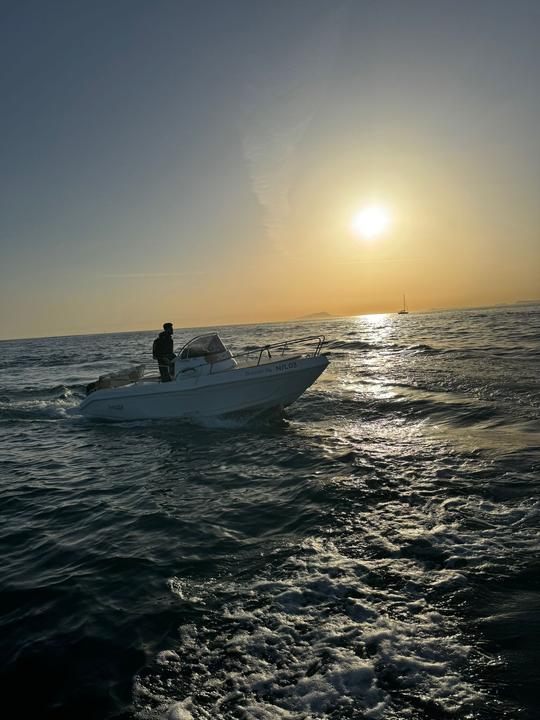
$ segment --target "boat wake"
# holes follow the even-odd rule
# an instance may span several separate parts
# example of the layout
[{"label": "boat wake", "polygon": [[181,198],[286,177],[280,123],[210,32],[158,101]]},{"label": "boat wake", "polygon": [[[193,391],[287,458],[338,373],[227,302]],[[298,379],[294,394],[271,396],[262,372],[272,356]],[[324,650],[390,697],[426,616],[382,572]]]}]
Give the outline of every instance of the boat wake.
[{"label": "boat wake", "polygon": [[[168,584],[177,601],[195,620],[180,627],[179,636],[135,680],[135,705],[137,718],[170,718],[201,719],[243,717],[249,720],[318,717],[336,720],[360,717],[394,719],[416,716],[421,710],[431,709],[430,717],[442,717],[467,708],[470,712],[482,697],[466,676],[471,651],[452,620],[422,596],[422,585],[428,581],[412,560],[394,559],[391,567],[387,561],[359,559],[346,555],[330,542],[307,541],[287,560],[279,576],[262,577],[240,588],[237,583],[218,581],[199,585],[172,578]],[[446,588],[459,587],[462,581],[458,572],[448,571],[445,578]],[[392,590],[393,600],[389,607],[387,586],[400,575],[401,583]]]},{"label": "boat wake", "polygon": [[77,409],[81,396],[77,385],[71,388],[64,385],[60,385],[47,388],[26,389],[10,390],[9,396],[0,396],[0,422],[19,421],[59,420],[78,414]]}]

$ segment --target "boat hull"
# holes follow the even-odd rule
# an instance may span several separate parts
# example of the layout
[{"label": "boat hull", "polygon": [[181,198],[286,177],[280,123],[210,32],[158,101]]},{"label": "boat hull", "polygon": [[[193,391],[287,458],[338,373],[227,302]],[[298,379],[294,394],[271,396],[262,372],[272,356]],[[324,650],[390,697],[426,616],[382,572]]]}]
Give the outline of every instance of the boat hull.
[{"label": "boat hull", "polygon": [[326,355],[311,357],[285,359],[245,368],[194,377],[192,373],[186,373],[177,380],[169,383],[143,382],[112,389],[97,390],[87,397],[80,406],[81,412],[88,417],[112,421],[170,418],[201,419],[241,413],[259,412],[289,405],[297,399],[318,377],[329,364]]}]

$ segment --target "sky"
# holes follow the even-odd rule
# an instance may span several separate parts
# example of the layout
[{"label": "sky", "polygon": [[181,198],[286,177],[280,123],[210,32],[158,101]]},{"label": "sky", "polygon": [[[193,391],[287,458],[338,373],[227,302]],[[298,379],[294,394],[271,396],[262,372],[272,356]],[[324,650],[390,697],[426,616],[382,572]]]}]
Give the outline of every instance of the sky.
[{"label": "sky", "polygon": [[[0,338],[154,329],[167,320],[184,327],[287,320],[318,311],[341,315],[397,311],[405,293],[410,311],[495,304],[540,298],[540,2],[533,0],[182,0],[46,1],[0,0]],[[389,227],[377,238],[361,237],[350,228],[356,213],[375,204],[386,209]]]}]

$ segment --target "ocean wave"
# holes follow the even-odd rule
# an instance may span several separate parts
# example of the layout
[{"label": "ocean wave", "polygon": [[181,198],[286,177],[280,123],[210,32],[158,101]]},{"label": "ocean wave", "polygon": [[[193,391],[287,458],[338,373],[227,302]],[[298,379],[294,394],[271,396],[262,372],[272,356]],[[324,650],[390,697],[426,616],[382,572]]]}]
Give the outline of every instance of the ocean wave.
[{"label": "ocean wave", "polygon": [[490,424],[494,426],[507,421],[496,403],[483,401],[451,391],[441,392],[428,391],[408,383],[383,382],[370,378],[364,378],[352,382],[348,393],[342,397],[332,412],[338,411],[341,416],[355,418],[392,420],[401,418],[418,419],[430,419],[438,424],[445,424],[461,427]]},{"label": "ocean wave", "polygon": [[333,350],[334,349],[345,349],[349,350],[368,349],[375,349],[382,346],[375,343],[371,343],[364,341],[353,341],[339,340],[335,340],[328,343],[328,348]]},{"label": "ocean wave", "polygon": [[395,343],[382,343],[354,340],[350,341],[346,340],[336,340],[328,343],[328,348],[332,350],[345,350],[349,351],[360,350],[378,350],[382,352],[401,353],[436,354],[444,351],[440,349],[423,343],[403,345]]},{"label": "ocean wave", "polygon": [[435,346],[425,343],[413,343],[407,344],[375,342],[355,340],[335,340],[328,343],[328,348],[333,351],[351,352],[358,351],[366,351],[393,354],[404,354],[434,356],[447,356],[449,360],[453,358],[463,360],[470,360],[475,361],[479,359],[494,358],[510,358],[514,361],[531,359],[536,360],[540,355],[540,350],[536,344],[524,345],[497,345],[489,344],[485,346],[472,346],[458,343],[453,347],[446,345]]}]

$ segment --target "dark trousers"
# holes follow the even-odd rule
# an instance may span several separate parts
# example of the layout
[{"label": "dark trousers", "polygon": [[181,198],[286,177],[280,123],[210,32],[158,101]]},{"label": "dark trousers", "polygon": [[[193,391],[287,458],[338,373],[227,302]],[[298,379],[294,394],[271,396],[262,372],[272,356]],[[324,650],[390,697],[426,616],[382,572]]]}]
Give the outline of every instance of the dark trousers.
[{"label": "dark trousers", "polygon": [[171,364],[169,358],[165,357],[158,357],[157,360],[159,368],[161,380],[163,382],[168,382],[172,380],[171,375]]}]

